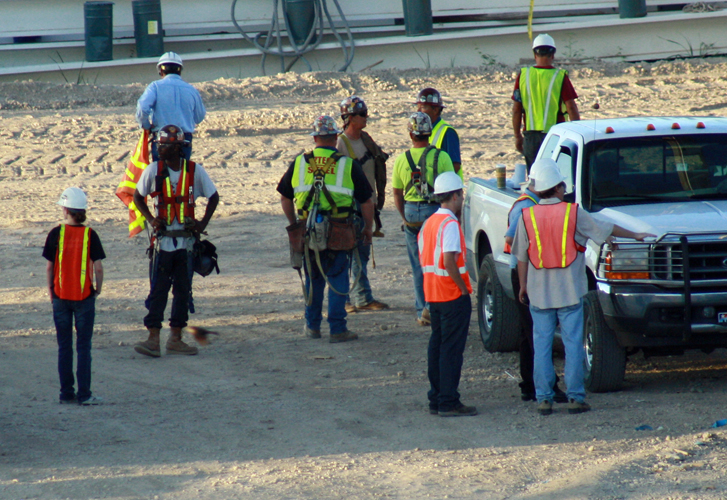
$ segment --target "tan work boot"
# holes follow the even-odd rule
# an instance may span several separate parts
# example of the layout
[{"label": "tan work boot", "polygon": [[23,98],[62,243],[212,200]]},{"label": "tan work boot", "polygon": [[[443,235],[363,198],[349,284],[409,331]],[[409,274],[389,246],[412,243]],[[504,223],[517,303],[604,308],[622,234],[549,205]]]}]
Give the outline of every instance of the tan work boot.
[{"label": "tan work boot", "polygon": [[157,358],[161,356],[160,347],[160,328],[148,328],[149,336],[147,340],[136,344],[133,349],[138,353],[148,356]]},{"label": "tan work boot", "polygon": [[166,355],[194,355],[198,354],[198,347],[190,346],[181,340],[182,334],[182,328],[176,327],[171,327],[171,335],[166,344]]}]

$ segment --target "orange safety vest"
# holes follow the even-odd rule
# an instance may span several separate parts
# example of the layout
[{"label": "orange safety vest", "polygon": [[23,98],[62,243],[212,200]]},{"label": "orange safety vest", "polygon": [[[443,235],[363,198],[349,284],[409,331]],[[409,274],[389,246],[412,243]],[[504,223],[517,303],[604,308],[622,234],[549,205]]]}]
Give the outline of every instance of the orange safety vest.
[{"label": "orange safety vest", "polygon": [[61,299],[78,301],[86,299],[91,294],[92,288],[93,267],[90,258],[90,228],[83,226],[74,226],[61,224],[60,233],[54,268],[54,294]]},{"label": "orange safety vest", "polygon": [[[509,228],[509,219],[510,215],[515,205],[521,201],[528,199],[532,201],[537,206],[537,202],[532,196],[522,193],[513,204],[510,209],[507,216],[508,226]],[[511,245],[505,242],[504,247],[504,254],[511,254]]]},{"label": "orange safety vest", "polygon": [[528,254],[530,262],[537,269],[546,269],[565,268],[574,262],[579,252],[585,252],[585,247],[577,243],[575,239],[578,204],[561,202],[553,205],[538,205],[523,209],[523,219],[529,240]]},{"label": "orange safety vest", "polygon": [[466,248],[463,232],[456,219],[447,214],[435,214],[427,219],[418,236],[419,255],[423,274],[425,298],[427,302],[446,302],[458,299],[463,294],[450,276],[444,265],[444,253],[442,249],[442,237],[446,226],[451,223],[456,223],[460,233],[460,252],[457,259],[457,266],[469,292],[473,293],[465,265]]},{"label": "orange safety vest", "polygon": [[195,162],[185,160],[180,173],[180,177],[178,181],[176,191],[172,189],[168,168],[166,168],[163,161],[157,162],[156,190],[149,195],[157,198],[157,205],[156,205],[158,216],[164,219],[166,224],[170,225],[176,217],[180,224],[185,224],[185,219],[190,218],[194,220],[194,209],[195,205],[194,192]]}]

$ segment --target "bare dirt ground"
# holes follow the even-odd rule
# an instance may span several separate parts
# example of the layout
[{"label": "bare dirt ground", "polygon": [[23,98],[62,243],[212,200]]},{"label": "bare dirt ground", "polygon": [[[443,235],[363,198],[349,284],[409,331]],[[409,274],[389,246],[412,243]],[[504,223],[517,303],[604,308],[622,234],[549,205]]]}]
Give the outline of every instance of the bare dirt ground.
[{"label": "bare dirt ground", "polygon": [[[375,241],[376,269],[370,271],[375,297],[392,305],[391,311],[349,315],[350,328],[360,334],[360,341],[338,345],[302,337],[303,308],[298,277],[288,266],[287,241],[275,186],[290,160],[312,144],[307,130],[316,114],[336,114],[338,101],[354,92],[366,99],[372,112],[368,131],[394,156],[408,147],[404,124],[418,89],[432,84],[443,91],[447,104],[446,117],[460,132],[465,175],[490,177],[496,163],[515,164],[509,115],[513,68],[494,67],[431,72],[319,73],[209,82],[198,85],[210,111],[195,140],[195,156],[211,173],[222,199],[208,232],[219,250],[222,274],[194,279],[197,310],[190,323],[219,331],[220,337],[194,357],[150,359],[134,353],[132,345],[143,337],[143,300],[148,291],[144,236],[127,239],[125,210],[114,194],[137,134],[132,110],[143,86],[63,86],[24,82],[0,85],[0,387],[0,498],[7,499],[335,499],[342,498],[625,499],[727,499],[727,433],[709,425],[727,416],[727,356],[724,350],[681,357],[644,359],[638,354],[628,364],[626,389],[617,393],[588,395],[594,411],[573,416],[561,409],[548,418],[537,415],[533,404],[519,401],[516,354],[485,353],[473,318],[460,390],[466,403],[479,407],[479,417],[447,420],[427,414],[426,330],[415,325],[409,265],[398,219],[390,197],[383,213],[386,237]],[[60,221],[61,213],[55,203],[64,188],[75,184],[89,192],[89,223],[99,232],[107,253],[105,291],[98,301],[93,356],[93,391],[107,402],[97,407],[59,406],[55,339],[41,253],[47,232]],[[583,118],[647,114],[720,115],[727,111],[726,62],[716,61],[635,66],[598,64],[570,68]],[[648,424],[653,431],[634,430]]]}]

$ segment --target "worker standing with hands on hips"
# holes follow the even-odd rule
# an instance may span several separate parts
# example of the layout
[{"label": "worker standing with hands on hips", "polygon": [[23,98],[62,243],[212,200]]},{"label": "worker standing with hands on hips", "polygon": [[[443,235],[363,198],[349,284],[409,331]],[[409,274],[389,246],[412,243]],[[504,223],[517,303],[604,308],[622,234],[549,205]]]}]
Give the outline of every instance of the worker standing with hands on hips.
[{"label": "worker standing with hands on hips", "polygon": [[[135,205],[155,230],[155,242],[152,250],[150,270],[151,291],[145,303],[149,312],[144,318],[144,324],[149,333],[148,339],[135,345],[135,351],[150,357],[160,357],[160,334],[169,291],[173,292],[170,326],[171,334],[166,344],[166,354],[171,355],[197,355],[198,349],[182,341],[182,329],[187,326],[189,311],[194,312],[192,298],[193,252],[195,242],[205,230],[214,213],[219,202],[219,195],[214,184],[202,165],[183,158],[182,151],[185,141],[182,129],[174,125],[168,125],[159,130],[159,151],[160,161],[149,164],[142,173],[133,196]],[[199,221],[195,216],[196,201],[200,196],[209,199],[203,218]],[[157,217],[152,215],[146,203],[146,195],[155,199]]]},{"label": "worker standing with hands on hips", "polygon": [[594,219],[589,213],[577,205],[563,201],[566,189],[565,179],[554,160],[548,159],[535,171],[534,191],[540,198],[539,204],[523,209],[512,246],[512,253],[518,258],[518,273],[520,282],[519,301],[529,305],[533,321],[534,361],[534,380],[539,414],[550,415],[552,411],[555,378],[552,359],[552,347],[556,325],[560,323],[562,340],[565,348],[565,379],[569,413],[574,414],[590,411],[591,407],[585,400],[585,367],[583,297],[588,291],[584,252],[588,238],[600,245],[616,236],[641,240],[654,235],[643,232],[636,233],[616,225]]},{"label": "worker standing with hands on hips", "polygon": [[427,114],[430,118],[433,127],[432,132],[429,138],[429,144],[447,153],[452,161],[454,170],[464,182],[463,173],[461,166],[461,158],[459,137],[455,129],[441,117],[444,108],[446,107],[443,102],[441,94],[437,89],[431,88],[425,88],[420,91],[417,97],[417,111]]},{"label": "worker standing with hands on hips", "polygon": [[[306,304],[304,334],[311,339],[321,339],[322,310],[325,287],[328,283],[328,322],[330,330],[329,343],[339,343],[357,340],[359,335],[347,329],[345,302],[349,289],[348,272],[351,253],[357,246],[356,238],[353,234],[354,200],[358,201],[364,222],[361,237],[364,245],[371,245],[374,212],[371,188],[362,169],[357,162],[340,154],[335,147],[341,131],[332,117],[322,114],[314,122],[312,136],[315,143],[314,151],[299,155],[291,164],[279,183],[277,189],[281,196],[281,207],[291,227],[327,227],[331,230],[326,234],[321,234],[321,246],[326,245],[324,250],[308,250],[304,261],[305,275],[305,289],[309,299]],[[334,227],[342,231],[333,231]]]},{"label": "worker standing with hands on hips", "polygon": [[425,297],[430,307],[432,331],[428,348],[428,374],[430,389],[428,393],[430,413],[445,417],[477,415],[477,408],[461,404],[458,388],[463,360],[463,355],[468,334],[472,308],[470,295],[472,291],[465,263],[466,250],[464,237],[459,221],[464,200],[463,183],[455,172],[447,172],[439,175],[435,182],[434,193],[441,206],[424,224],[418,236],[418,246],[424,280]]},{"label": "worker standing with hands on hips", "polygon": [[162,78],[150,84],[139,99],[137,103],[136,118],[141,128],[152,131],[151,150],[151,156],[154,161],[159,161],[157,135],[162,128],[168,125],[176,125],[184,131],[185,143],[182,149],[182,155],[188,162],[191,158],[193,134],[196,126],[203,121],[206,115],[206,111],[199,93],[193,86],[182,80],[181,75],[183,67],[183,62],[180,56],[173,52],[167,52],[161,56],[157,64],[158,73]]},{"label": "worker standing with hands on hips", "polygon": [[[46,271],[49,295],[53,306],[53,318],[57,333],[58,353],[58,369],[60,380],[60,404],[78,403],[83,406],[102,404],[102,399],[91,395],[91,351],[95,314],[95,299],[102,292],[103,272],[102,260],[106,257],[99,237],[93,229],[82,224],[86,221],[87,197],[80,188],[72,187],[64,190],[58,203],[63,209],[64,223],[51,230],[47,237],[42,256],[47,259]],[[74,321],[76,330],[77,374],[78,390],[74,391],[73,358],[73,331]]]},{"label": "worker standing with hands on hips", "polygon": [[[375,232],[374,236],[383,237],[379,213],[385,202],[386,172],[386,161],[388,157],[364,129],[367,125],[369,111],[363,99],[357,96],[352,96],[343,100],[340,105],[341,117],[344,122],[343,132],[338,136],[337,150],[343,154],[357,161],[361,167],[373,192]],[[352,275],[360,277],[349,294],[349,300],[346,304],[346,312],[351,313],[361,311],[377,311],[390,308],[387,304],[374,299],[369,279],[367,266],[371,256],[372,244],[365,244],[361,240],[356,248],[360,259],[352,259]]]},{"label": "worker standing with hands on hips", "polygon": [[537,155],[544,138],[552,126],[565,121],[565,112],[570,121],[579,121],[580,117],[575,99],[578,97],[566,71],[553,66],[556,50],[555,42],[550,35],[542,34],[534,38],[532,46],[535,62],[534,66],[521,69],[516,79],[513,95],[512,122],[516,149],[525,156],[528,173]]},{"label": "worker standing with hands on hips", "polygon": [[455,171],[448,154],[429,144],[429,139],[432,132],[432,125],[430,117],[421,111],[411,114],[407,123],[409,136],[413,147],[396,158],[392,178],[393,197],[396,207],[402,218],[408,255],[412,269],[415,294],[416,322],[421,326],[430,325],[430,313],[426,306],[423,285],[423,276],[418,254],[417,237],[423,223],[440,207],[433,194],[436,178],[443,173]]}]

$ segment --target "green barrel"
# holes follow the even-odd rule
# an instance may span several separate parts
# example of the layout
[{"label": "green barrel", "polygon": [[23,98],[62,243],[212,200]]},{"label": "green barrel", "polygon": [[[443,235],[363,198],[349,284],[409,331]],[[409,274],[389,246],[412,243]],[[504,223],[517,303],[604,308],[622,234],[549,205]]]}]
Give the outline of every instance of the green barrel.
[{"label": "green barrel", "polygon": [[164,52],[163,33],[160,0],[132,0],[132,8],[134,23],[134,30],[136,45],[137,57],[153,57],[162,55]]},{"label": "green barrel", "polygon": [[89,1],[84,3],[85,45],[85,59],[90,62],[99,61],[113,60],[113,19],[112,15],[113,3],[104,1]]},{"label": "green barrel", "polygon": [[286,14],[287,20],[291,31],[290,35],[296,44],[300,45],[305,42],[314,26],[315,16],[314,0],[285,0]]},{"label": "green barrel", "polygon": [[619,14],[620,18],[635,18],[642,17],[646,16],[647,11],[646,8],[646,0],[618,0],[619,10]]},{"label": "green barrel", "polygon": [[433,22],[432,15],[431,0],[402,0],[404,13],[405,31],[407,36],[420,36],[431,35],[433,32]]}]

